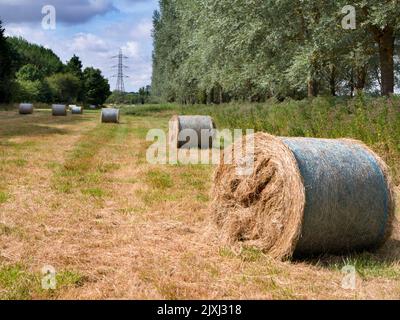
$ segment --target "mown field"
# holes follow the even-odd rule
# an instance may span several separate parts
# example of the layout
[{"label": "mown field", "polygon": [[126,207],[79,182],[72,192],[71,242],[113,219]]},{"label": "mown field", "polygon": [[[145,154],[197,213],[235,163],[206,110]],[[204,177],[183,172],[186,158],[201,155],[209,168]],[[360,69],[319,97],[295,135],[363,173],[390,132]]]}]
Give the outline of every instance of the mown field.
[{"label": "mown field", "polygon": [[[267,105],[190,106],[159,105],[124,108],[120,125],[100,125],[98,111],[86,111],[84,115],[53,118],[48,110],[38,110],[31,116],[20,116],[12,108],[0,112],[0,299],[275,299],[383,299],[400,297],[400,237],[399,229],[383,248],[376,252],[355,254],[348,256],[325,256],[287,262],[277,262],[251,247],[236,253],[220,244],[217,231],[210,222],[209,201],[214,167],[210,165],[149,165],[146,160],[146,150],[151,143],[145,140],[148,129],[157,128],[167,129],[169,117],[178,113],[212,114],[220,128],[253,128],[281,135],[295,135],[358,138],[367,143],[389,163],[397,185],[400,185],[400,99],[380,100],[327,101],[321,98],[309,103],[287,102],[280,104],[272,102]],[[357,267],[357,290],[342,289],[342,267],[348,263]],[[41,288],[42,268],[49,265],[57,270],[57,289],[45,290]]]}]

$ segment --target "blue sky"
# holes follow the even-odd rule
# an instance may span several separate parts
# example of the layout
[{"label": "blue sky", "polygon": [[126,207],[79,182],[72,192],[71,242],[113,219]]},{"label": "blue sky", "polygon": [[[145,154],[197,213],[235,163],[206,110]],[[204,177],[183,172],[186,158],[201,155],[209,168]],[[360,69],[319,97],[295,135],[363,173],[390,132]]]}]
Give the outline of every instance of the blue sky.
[{"label": "blue sky", "polygon": [[[130,78],[125,79],[125,86],[127,91],[136,91],[141,87],[151,83],[152,45],[151,33],[153,12],[158,8],[158,0],[0,0],[0,17],[6,30],[6,34],[10,36],[21,36],[30,41],[52,49],[64,62],[68,60],[75,54],[79,56],[85,66],[93,66],[102,70],[103,74],[108,78],[112,89],[114,89],[116,81],[112,76],[116,71],[110,68],[118,62],[109,58],[115,56],[121,47],[128,58],[126,62],[129,68],[125,71]],[[41,9],[46,5],[53,5],[56,10],[56,30],[45,30],[42,26],[42,20],[44,16]]]}]

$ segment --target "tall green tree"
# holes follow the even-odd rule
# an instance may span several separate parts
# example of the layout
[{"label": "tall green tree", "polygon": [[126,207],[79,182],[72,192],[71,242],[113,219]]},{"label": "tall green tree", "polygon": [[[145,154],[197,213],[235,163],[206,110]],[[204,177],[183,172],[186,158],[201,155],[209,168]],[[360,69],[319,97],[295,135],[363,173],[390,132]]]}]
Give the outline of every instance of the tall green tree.
[{"label": "tall green tree", "polygon": [[43,72],[36,66],[31,64],[26,64],[18,70],[17,74],[16,72],[16,77],[21,80],[34,81],[39,80],[43,80],[44,76]]},{"label": "tall green tree", "polygon": [[73,56],[67,63],[65,69],[66,72],[69,73],[73,74],[75,76],[80,79],[83,79],[83,65],[79,57],[75,55],[73,55]]},{"label": "tall green tree", "polygon": [[11,49],[4,34],[5,30],[2,26],[1,20],[0,22],[0,102],[6,102],[10,101],[11,97],[12,77],[12,60]]},{"label": "tall green tree", "polygon": [[83,74],[85,95],[85,103],[90,104],[98,105],[102,105],[107,99],[111,94],[110,90],[110,86],[108,80],[102,75],[101,70],[90,67],[84,70]]},{"label": "tall green tree", "polygon": [[19,102],[43,102],[48,103],[52,101],[53,96],[50,88],[46,80],[45,81],[43,72],[36,66],[31,64],[27,64],[19,69],[20,70],[16,73],[16,77],[15,86],[13,92],[13,100]]},{"label": "tall green tree", "polygon": [[353,95],[357,92],[374,91],[380,85],[382,94],[389,94],[393,92],[399,61],[395,46],[399,31],[399,1],[387,0],[378,3],[372,0],[353,1],[356,11],[356,28],[348,30],[342,27],[343,8],[350,3],[345,0],[332,1],[316,0],[160,0],[160,10],[155,12],[153,18],[153,36],[154,40],[152,94],[168,101],[177,101],[185,103],[204,102],[220,103],[234,99],[239,100],[259,101],[274,97],[281,99],[288,97],[299,98],[321,94],[342,95]]},{"label": "tall green tree", "polygon": [[11,37],[7,39],[7,41],[11,47],[15,54],[13,54],[13,62],[18,70],[25,65],[29,64],[34,65],[40,69],[45,76],[49,76],[63,71],[63,64],[60,59],[52,50],[39,45],[30,43],[24,39],[20,37]]},{"label": "tall green tree", "polygon": [[80,79],[73,75],[68,73],[64,74],[65,73],[59,73],[51,76],[46,79],[49,86],[52,92],[53,98],[55,102],[70,103],[77,102],[78,96],[81,88],[81,84]]},{"label": "tall green tree", "polygon": [[366,0],[362,1],[357,1],[357,5],[361,10],[362,26],[369,31],[378,46],[381,78],[381,92],[384,96],[394,92],[395,78],[395,63],[394,59],[395,51],[395,42],[400,30],[400,5],[398,1],[390,0],[386,0],[377,2],[370,0]]},{"label": "tall green tree", "polygon": [[84,84],[83,69],[82,71],[83,65],[79,57],[75,55],[73,55],[73,56],[67,63],[65,69],[66,72],[71,74],[73,75],[80,80],[81,84],[80,89],[78,93],[78,101],[82,101],[85,99],[84,94],[85,96],[84,88]]}]

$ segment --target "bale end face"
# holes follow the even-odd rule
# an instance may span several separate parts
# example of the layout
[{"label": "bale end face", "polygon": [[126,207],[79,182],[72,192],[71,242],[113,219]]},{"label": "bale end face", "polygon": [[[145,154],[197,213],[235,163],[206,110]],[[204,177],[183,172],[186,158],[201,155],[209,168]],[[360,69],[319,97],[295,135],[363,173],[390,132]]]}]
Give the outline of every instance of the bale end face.
[{"label": "bale end face", "polygon": [[74,114],[83,114],[83,108],[79,106],[74,106],[72,107],[71,108],[71,113]]},{"label": "bale end face", "polygon": [[[361,143],[345,140],[312,139],[300,138],[278,138],[262,133],[254,134],[254,163],[252,175],[239,176],[237,170],[245,155],[233,152],[233,164],[224,164],[224,159],[216,170],[214,178],[212,210],[214,219],[221,230],[222,240],[229,245],[238,246],[253,246],[278,259],[286,259],[295,255],[308,255],[326,253],[342,253],[379,247],[387,240],[391,233],[395,207],[392,187],[386,166],[381,159]],[[239,148],[248,137],[231,146],[232,150]]]},{"label": "bale end face", "polygon": [[19,114],[24,115],[33,114],[34,109],[33,104],[27,103],[21,103],[19,106]]},{"label": "bale end face", "polygon": [[192,148],[207,149],[212,148],[215,137],[215,131],[216,127],[214,122],[210,116],[174,116],[170,121],[170,141],[171,145],[177,146],[178,149],[188,149]]},{"label": "bale end face", "polygon": [[119,109],[109,108],[104,108],[102,109],[101,118],[101,122],[104,123],[119,123],[120,121],[120,111]]},{"label": "bale end face", "polygon": [[53,104],[52,107],[52,115],[55,116],[67,116],[67,109],[66,105],[57,104]]}]

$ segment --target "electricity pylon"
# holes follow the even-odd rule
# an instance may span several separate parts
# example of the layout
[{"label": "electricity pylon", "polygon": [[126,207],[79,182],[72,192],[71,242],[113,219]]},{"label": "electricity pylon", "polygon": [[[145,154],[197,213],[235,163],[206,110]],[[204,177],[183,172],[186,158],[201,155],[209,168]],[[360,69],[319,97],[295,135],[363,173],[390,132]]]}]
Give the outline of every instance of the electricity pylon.
[{"label": "electricity pylon", "polygon": [[122,93],[125,93],[125,90],[124,79],[129,77],[124,75],[124,69],[125,69],[129,68],[124,64],[124,60],[128,58],[129,57],[124,56],[122,50],[121,48],[117,56],[112,57],[112,59],[118,59],[118,64],[112,67],[118,69],[118,73],[112,77],[117,77],[117,82],[115,91]]}]

